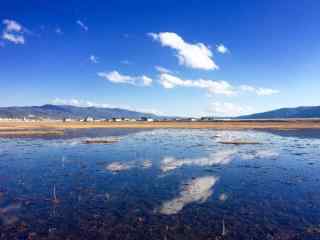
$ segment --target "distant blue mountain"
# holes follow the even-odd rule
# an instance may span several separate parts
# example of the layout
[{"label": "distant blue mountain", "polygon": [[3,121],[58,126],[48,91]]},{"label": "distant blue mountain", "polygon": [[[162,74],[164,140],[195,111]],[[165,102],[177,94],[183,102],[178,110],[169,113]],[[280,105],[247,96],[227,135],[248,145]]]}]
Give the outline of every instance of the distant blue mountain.
[{"label": "distant blue mountain", "polygon": [[304,107],[288,108],[283,108],[266,112],[259,113],[248,115],[237,117],[237,119],[266,119],[287,118],[320,118],[320,106],[302,106]]},{"label": "distant blue mountain", "polygon": [[[77,119],[89,117],[92,117],[96,119],[105,118],[133,118],[138,119],[142,117],[150,117],[156,119],[163,118],[163,116],[159,116],[151,113],[147,113],[123,109],[117,108],[109,108],[87,107],[79,107],[68,105],[56,105],[46,104],[48,105],[38,106],[14,107],[0,107],[0,118],[21,118],[31,116],[55,119],[72,118]],[[235,119],[267,119],[290,118],[320,118],[320,106],[313,106],[311,107],[283,108],[271,111],[236,117]]]},{"label": "distant blue mountain", "polygon": [[112,117],[121,118],[132,118],[151,117],[156,119],[160,117],[150,113],[146,113],[117,108],[109,108],[87,107],[79,107],[67,105],[56,105],[46,104],[48,105],[38,106],[14,107],[0,107],[0,118],[21,118],[31,116],[49,118],[55,119],[72,118],[81,119],[79,118],[92,117],[97,119],[104,118],[114,118]]}]

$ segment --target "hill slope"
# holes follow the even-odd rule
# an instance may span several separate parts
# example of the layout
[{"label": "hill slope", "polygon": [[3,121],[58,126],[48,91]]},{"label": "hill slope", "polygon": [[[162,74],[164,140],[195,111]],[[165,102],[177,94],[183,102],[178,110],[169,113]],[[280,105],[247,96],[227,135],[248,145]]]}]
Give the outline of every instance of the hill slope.
[{"label": "hill slope", "polygon": [[248,115],[237,117],[237,119],[266,119],[287,118],[320,118],[320,106],[312,106],[310,107],[305,107],[287,108],[283,108],[266,112],[259,113]]},{"label": "hill slope", "polygon": [[108,108],[86,107],[79,107],[67,105],[49,105],[38,106],[16,107],[0,107],[0,118],[20,118],[27,117],[31,115],[38,117],[42,117],[55,119],[70,118],[84,118],[89,116],[95,118],[109,118],[116,117],[133,118],[150,117],[155,118],[159,118],[157,115],[149,113],[145,113],[123,109],[117,108]]}]

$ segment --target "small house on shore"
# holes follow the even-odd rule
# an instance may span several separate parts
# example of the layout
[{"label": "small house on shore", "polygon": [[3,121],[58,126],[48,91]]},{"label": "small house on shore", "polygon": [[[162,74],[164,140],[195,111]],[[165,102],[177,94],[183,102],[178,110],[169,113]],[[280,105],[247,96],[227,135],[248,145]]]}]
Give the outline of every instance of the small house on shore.
[{"label": "small house on shore", "polygon": [[141,121],[152,122],[155,120],[152,118],[145,117],[141,117]]},{"label": "small house on shore", "polygon": [[112,121],[115,122],[122,122],[124,120],[121,118],[114,118],[116,117],[112,118]]},{"label": "small house on shore", "polygon": [[91,117],[87,117],[83,120],[86,122],[93,122],[94,120],[95,119]]},{"label": "small house on shore", "polygon": [[63,120],[61,121],[66,122],[71,122],[73,120],[70,118],[63,118]]}]

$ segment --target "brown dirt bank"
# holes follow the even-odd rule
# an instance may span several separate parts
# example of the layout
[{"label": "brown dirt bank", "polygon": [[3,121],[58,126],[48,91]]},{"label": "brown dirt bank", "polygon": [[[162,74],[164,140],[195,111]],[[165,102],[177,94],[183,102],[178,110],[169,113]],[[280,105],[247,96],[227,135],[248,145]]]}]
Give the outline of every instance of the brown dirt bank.
[{"label": "brown dirt bank", "polygon": [[26,131],[31,130],[35,131],[39,130],[44,131],[56,131],[68,129],[98,128],[175,128],[198,129],[276,129],[280,130],[301,129],[307,129],[320,128],[320,120],[299,120],[295,121],[227,121],[205,122],[130,122],[57,122],[50,121],[32,122],[0,122],[0,132],[15,131]]},{"label": "brown dirt bank", "polygon": [[7,130],[0,130],[0,137],[3,136],[9,137],[22,136],[60,136],[64,135],[64,131],[62,130],[26,130],[14,129],[11,129]]}]

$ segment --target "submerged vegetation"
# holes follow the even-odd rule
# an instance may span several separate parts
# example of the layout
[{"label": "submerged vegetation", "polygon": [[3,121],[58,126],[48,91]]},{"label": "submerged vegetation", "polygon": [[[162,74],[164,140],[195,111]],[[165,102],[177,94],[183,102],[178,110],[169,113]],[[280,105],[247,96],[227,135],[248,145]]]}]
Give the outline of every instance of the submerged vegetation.
[{"label": "submerged vegetation", "polygon": [[262,144],[259,142],[247,140],[231,140],[229,141],[220,141],[219,143],[225,144],[238,145],[253,144]]},{"label": "submerged vegetation", "polygon": [[83,143],[88,144],[110,144],[119,142],[121,140],[118,138],[110,138],[108,139],[88,139],[83,141]]},{"label": "submerged vegetation", "polygon": [[[320,193],[318,189],[320,164],[319,155],[320,138],[309,137],[306,131],[275,132],[275,133],[252,131],[164,129],[131,132],[120,130],[105,131],[105,136],[92,137],[102,130],[76,131],[57,138],[0,138],[0,235],[2,239],[194,239],[310,239],[319,238]],[[84,140],[121,139],[117,144],[83,144]],[[254,141],[264,144],[222,144],[223,141],[234,141],[239,140]]]}]

